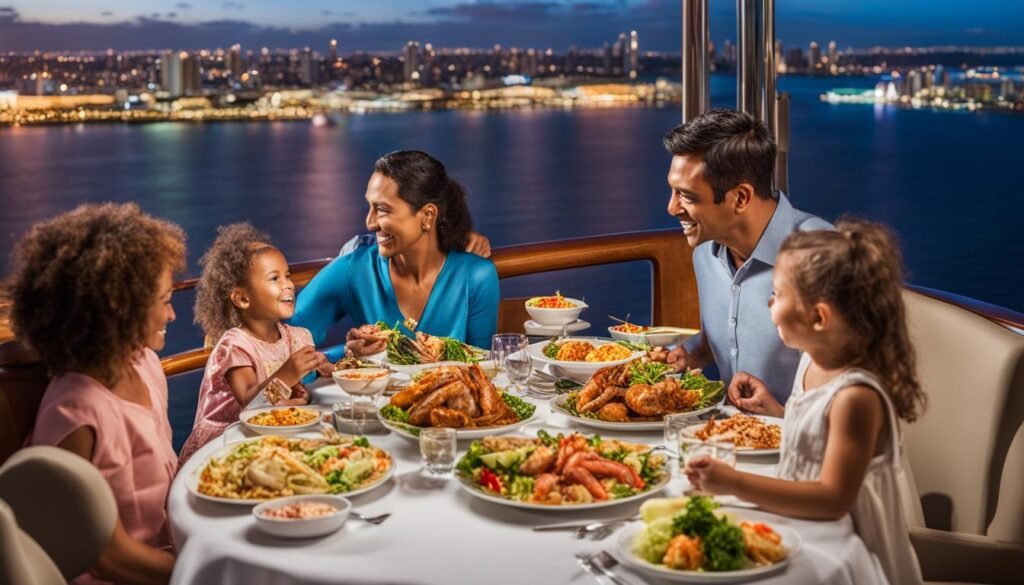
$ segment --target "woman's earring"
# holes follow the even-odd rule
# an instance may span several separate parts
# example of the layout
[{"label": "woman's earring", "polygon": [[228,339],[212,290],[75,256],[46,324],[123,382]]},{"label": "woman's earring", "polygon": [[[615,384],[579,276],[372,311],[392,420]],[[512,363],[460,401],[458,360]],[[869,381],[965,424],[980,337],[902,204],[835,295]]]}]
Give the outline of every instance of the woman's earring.
[{"label": "woman's earring", "polygon": [[430,227],[430,225],[429,224],[426,224],[422,225],[422,230],[425,231],[429,231]]}]

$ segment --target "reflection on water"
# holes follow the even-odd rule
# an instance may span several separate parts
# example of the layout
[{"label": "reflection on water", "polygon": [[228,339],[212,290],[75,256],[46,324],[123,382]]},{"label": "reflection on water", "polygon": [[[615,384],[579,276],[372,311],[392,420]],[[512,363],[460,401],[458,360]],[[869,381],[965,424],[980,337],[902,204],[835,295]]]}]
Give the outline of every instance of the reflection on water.
[{"label": "reflection on water", "polygon": [[[262,123],[114,125],[4,128],[0,130],[0,248],[5,269],[10,248],[32,223],[87,201],[137,201],[149,212],[181,224],[188,233],[191,272],[220,225],[247,219],[269,232],[291,261],[332,256],[349,237],[364,230],[364,189],[375,159],[392,149],[419,148],[436,155],[468,188],[476,225],[497,246],[678,225],[666,213],[668,156],[661,147],[661,135],[680,120],[677,108],[658,109],[481,112],[451,111],[348,117],[336,128],[316,128],[304,123]],[[1024,249],[1014,231],[1024,209],[1016,180],[1021,161],[1017,137],[1024,134],[1024,116],[898,110],[871,106],[829,106],[816,96],[837,83],[834,79],[782,78],[779,85],[793,94],[791,170],[792,198],[798,207],[831,219],[847,212],[892,224],[902,238],[912,281],[1024,311],[1022,272],[1013,268]],[[584,316],[603,332],[609,314],[641,320],[649,314],[650,275],[644,262],[621,268],[576,270],[565,274],[517,278],[502,283],[505,297],[549,293],[556,289],[587,300],[592,308]],[[191,296],[183,293],[174,301],[182,320],[173,326],[168,352],[198,344],[189,323]],[[198,378],[174,398],[176,438],[190,427]],[[734,102],[732,78],[714,78],[713,101],[724,106]],[[838,82],[870,86],[871,79]]]}]

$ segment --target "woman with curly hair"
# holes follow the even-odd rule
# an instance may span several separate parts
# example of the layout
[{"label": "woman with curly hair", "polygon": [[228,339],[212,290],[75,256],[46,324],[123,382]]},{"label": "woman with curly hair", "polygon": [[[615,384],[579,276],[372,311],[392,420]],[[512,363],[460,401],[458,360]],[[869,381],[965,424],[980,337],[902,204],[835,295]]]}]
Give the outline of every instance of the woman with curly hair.
[{"label": "woman with curly hair", "polygon": [[[435,335],[452,337],[480,347],[488,347],[497,325],[499,296],[498,277],[492,261],[465,251],[473,228],[464,188],[448,175],[444,165],[423,151],[395,151],[377,160],[365,194],[369,207],[366,224],[373,234],[352,239],[342,250],[342,254],[322,270],[300,293],[292,323],[309,328],[318,344],[322,343],[329,329],[347,315],[362,326],[349,330],[346,347],[358,356],[384,351],[386,340],[371,324],[380,321],[404,325],[408,317],[418,322],[418,330]],[[329,359],[339,359],[341,349],[327,350]]]},{"label": "woman with curly hair", "polygon": [[12,272],[5,291],[11,301],[11,323],[16,336],[41,358],[53,377],[43,397],[29,443],[60,446],[89,460],[97,467],[113,489],[119,516],[112,539],[94,568],[75,579],[74,583],[162,583],[168,581],[174,563],[164,502],[177,467],[167,409],[167,381],[156,353],[164,347],[167,323],[176,319],[171,303],[172,275],[185,265],[185,235],[179,227],[144,214],[136,205],[86,205],[35,226],[18,244],[12,257]]},{"label": "woman with curly hair", "polygon": [[284,324],[280,321],[293,316],[295,304],[295,287],[291,280],[287,261],[281,252],[270,244],[270,237],[245,222],[218,228],[219,235],[200,261],[203,270],[197,286],[195,320],[203,329],[208,338],[217,342],[207,363],[200,391],[194,427],[180,454],[181,465],[202,446],[222,434],[226,426],[238,420],[241,410],[252,405],[292,405],[308,403],[309,396],[299,381],[315,369],[328,376],[333,368],[323,355],[314,350],[309,330]]}]

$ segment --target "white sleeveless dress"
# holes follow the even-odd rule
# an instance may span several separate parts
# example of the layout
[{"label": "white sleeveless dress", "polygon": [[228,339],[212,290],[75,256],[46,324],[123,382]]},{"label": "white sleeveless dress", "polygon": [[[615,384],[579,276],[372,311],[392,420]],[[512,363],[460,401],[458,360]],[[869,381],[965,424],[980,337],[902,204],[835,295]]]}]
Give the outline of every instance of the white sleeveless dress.
[{"label": "white sleeveless dress", "polygon": [[892,403],[874,374],[858,368],[848,369],[821,387],[805,391],[803,383],[805,373],[811,361],[808,355],[803,354],[798,368],[792,393],[786,404],[778,473],[781,479],[800,481],[816,481],[820,479],[828,435],[828,415],[833,399],[840,390],[853,385],[862,385],[875,389],[885,405],[888,432],[881,452],[870,461],[863,484],[850,512],[856,531],[878,562],[889,582],[895,585],[919,584],[923,581],[915,553],[909,539],[908,521],[916,506],[911,480],[905,471],[898,421]]}]

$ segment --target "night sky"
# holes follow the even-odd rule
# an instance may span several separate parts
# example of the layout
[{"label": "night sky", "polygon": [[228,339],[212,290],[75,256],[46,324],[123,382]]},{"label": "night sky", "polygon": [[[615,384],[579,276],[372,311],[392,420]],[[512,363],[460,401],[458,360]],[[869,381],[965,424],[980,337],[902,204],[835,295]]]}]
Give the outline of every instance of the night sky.
[{"label": "night sky", "polygon": [[[183,2],[170,0],[0,0],[0,47],[1,51],[202,48],[242,44],[244,48],[312,46],[323,50],[330,38],[338,38],[341,53],[357,50],[396,51],[409,39],[444,46],[488,47],[497,44],[565,51],[569,46],[598,47],[628,28],[638,30],[643,50],[678,51],[680,39],[680,0],[503,0],[489,1],[439,0],[213,0]],[[777,36],[788,46],[835,40],[840,47],[961,45],[980,46],[1024,45],[1024,0],[777,0]],[[712,38],[718,43],[735,37],[735,0],[711,0]]]}]

